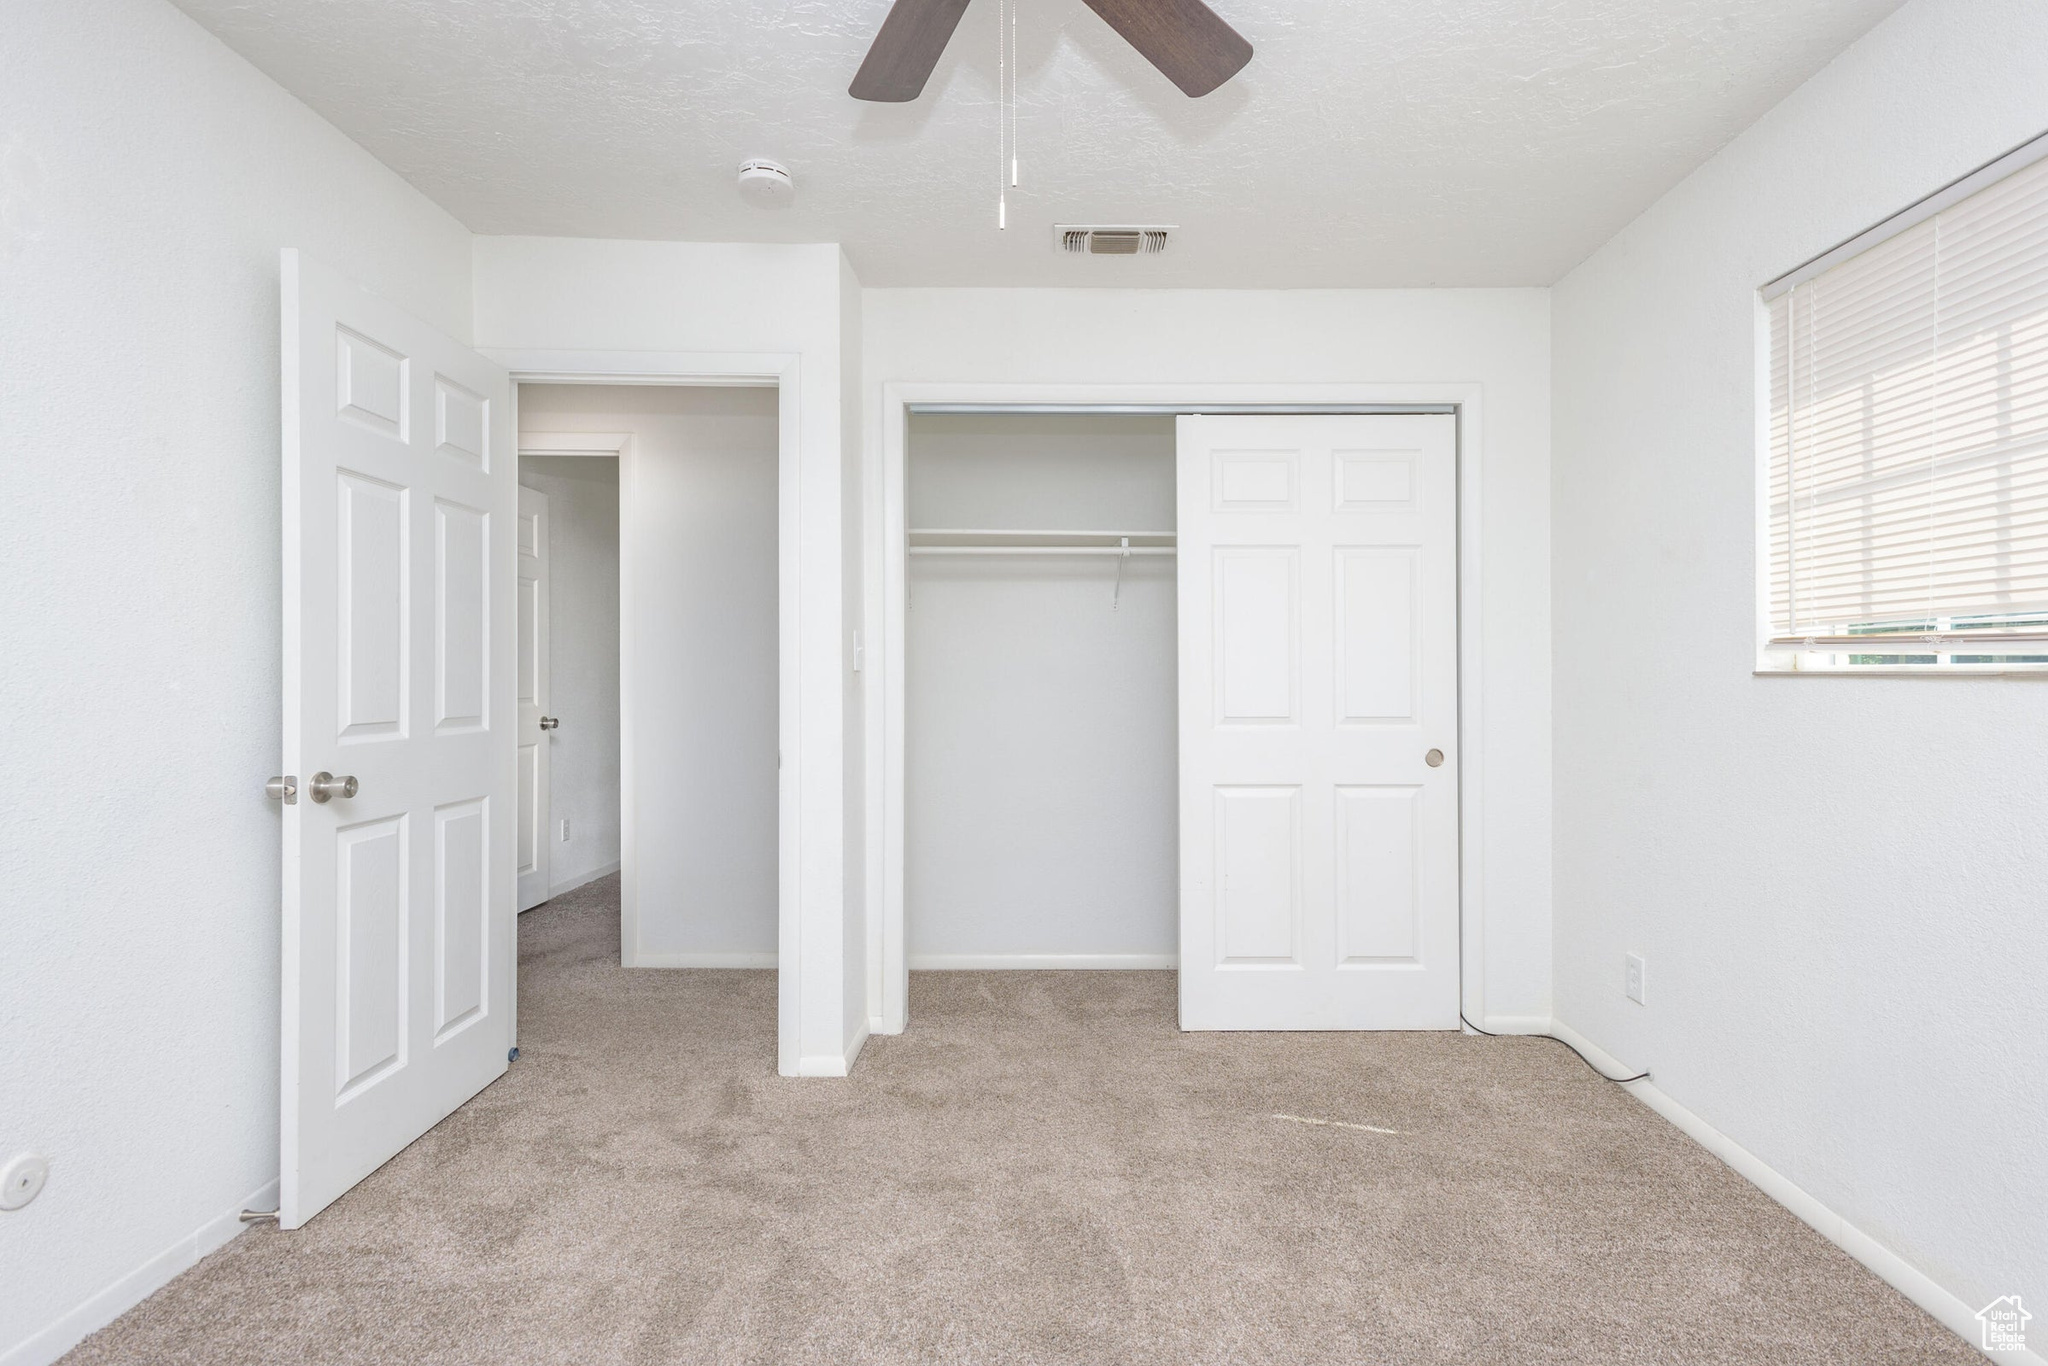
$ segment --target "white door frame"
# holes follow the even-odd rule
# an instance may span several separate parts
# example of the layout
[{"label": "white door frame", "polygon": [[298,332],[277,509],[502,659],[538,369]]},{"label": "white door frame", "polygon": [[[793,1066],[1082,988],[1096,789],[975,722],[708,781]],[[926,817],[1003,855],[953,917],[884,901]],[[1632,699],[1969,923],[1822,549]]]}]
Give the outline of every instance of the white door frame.
[{"label": "white door frame", "polygon": [[953,382],[884,382],[867,437],[880,457],[866,462],[864,497],[864,616],[870,627],[864,721],[868,763],[865,783],[867,904],[880,910],[868,923],[870,1032],[901,1033],[907,1020],[908,970],[904,921],[905,773],[906,468],[908,415],[912,406],[1013,407],[1023,411],[1321,411],[1325,412],[1452,411],[1457,417],[1460,920],[1461,1010],[1484,1024],[1483,769],[1481,589],[1482,386],[1476,383],[1283,385],[1207,383],[1102,385]]},{"label": "white door frame", "polygon": [[[778,741],[781,757],[778,784],[778,1070],[784,1075],[799,1074],[801,857],[799,820],[804,754],[799,723],[802,650],[799,607],[800,494],[798,354],[605,351],[502,348],[479,348],[480,353],[511,372],[516,408],[517,386],[530,383],[740,387],[775,387],[778,392]],[[621,561],[621,701],[622,935],[638,927],[633,894],[634,809],[633,700],[629,682],[632,645],[626,627],[631,590],[630,575]],[[630,446],[621,444],[622,493]]]},{"label": "white door frame", "polygon": [[[540,565],[535,608],[531,619],[522,611],[517,629],[522,656],[528,647],[528,628],[533,632],[535,695],[532,704],[522,697],[517,702],[516,727],[523,741],[529,723],[535,726],[534,790],[531,804],[521,801],[517,824],[530,824],[534,864],[531,873],[514,869],[517,880],[517,909],[521,914],[553,896],[552,886],[550,733],[540,725],[551,705],[549,630],[551,572],[547,542],[552,524],[547,495],[522,483],[517,488],[517,512],[522,530],[529,508],[537,503],[540,512],[532,558]],[[522,544],[515,547],[520,561],[529,558]]]}]

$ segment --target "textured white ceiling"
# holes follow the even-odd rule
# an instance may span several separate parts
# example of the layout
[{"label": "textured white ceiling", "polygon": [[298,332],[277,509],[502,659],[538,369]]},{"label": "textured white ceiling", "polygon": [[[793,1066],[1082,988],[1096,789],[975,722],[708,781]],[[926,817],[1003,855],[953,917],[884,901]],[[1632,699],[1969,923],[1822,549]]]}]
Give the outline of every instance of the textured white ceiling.
[{"label": "textured white ceiling", "polygon": [[[1886,0],[1211,0],[1257,49],[1247,70],[1204,100],[1186,99],[1077,0],[1020,0],[1022,188],[1012,193],[1009,231],[996,231],[995,0],[974,2],[921,100],[908,106],[863,105],[844,93],[889,0],[175,0],[180,6],[478,232],[698,240],[842,242],[866,285],[1051,284],[1250,286],[1532,285],[1553,282],[1702,160],[1901,2]],[[1071,221],[1176,223],[1183,231],[1165,257],[1121,261],[1056,255],[1050,226]],[[732,181],[738,162],[755,154],[784,160],[798,181],[793,205],[765,210],[740,199]]]}]

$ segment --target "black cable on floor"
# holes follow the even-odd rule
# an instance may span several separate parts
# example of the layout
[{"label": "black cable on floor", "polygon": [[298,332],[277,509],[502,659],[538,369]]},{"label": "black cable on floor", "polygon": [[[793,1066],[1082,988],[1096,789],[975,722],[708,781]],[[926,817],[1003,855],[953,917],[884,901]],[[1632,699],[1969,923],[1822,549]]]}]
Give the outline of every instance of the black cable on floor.
[{"label": "black cable on floor", "polygon": [[1561,1037],[1551,1034],[1515,1035],[1504,1035],[1485,1030],[1472,1023],[1460,1010],[1460,1020],[1475,1032],[1488,1037],[1527,1037],[1547,1039],[1565,1046],[1591,1070],[1604,1080],[1617,1084],[1624,1084],[1647,1079],[1652,1075],[1647,1069],[1633,1076],[1621,1077],[1609,1076],[1584,1055],[1577,1047]]}]

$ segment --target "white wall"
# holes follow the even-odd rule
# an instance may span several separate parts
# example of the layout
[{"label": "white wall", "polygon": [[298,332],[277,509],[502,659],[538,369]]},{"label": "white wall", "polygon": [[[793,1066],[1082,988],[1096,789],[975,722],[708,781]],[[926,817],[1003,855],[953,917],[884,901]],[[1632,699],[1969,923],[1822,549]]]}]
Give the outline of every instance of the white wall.
[{"label": "white wall", "polygon": [[[550,877],[553,888],[567,890],[617,866],[620,860],[619,631],[619,461],[612,458],[521,456],[518,482],[548,496],[549,710],[564,723],[549,735]],[[532,406],[549,413],[561,392],[550,386],[523,386],[520,400],[522,421]],[[570,821],[571,840],[559,840],[559,823]],[[546,430],[545,425],[521,423],[528,430]]]},{"label": "white wall", "polygon": [[631,641],[627,694],[632,700],[634,865],[625,872],[631,913],[623,953],[629,966],[773,966],[777,943],[778,837],[777,397],[773,389],[620,385],[524,385],[521,389],[521,431],[631,433],[622,476],[616,543],[630,587],[623,626]]},{"label": "white wall", "polygon": [[[2047,973],[2048,694],[2036,683],[1984,680],[1753,676],[1759,383],[1756,286],[2048,127],[2048,7],[2031,0],[1915,0],[1866,36],[1570,275],[1555,291],[1556,967],[1559,1017],[1632,1066],[1651,1067],[1661,1089],[1961,1298],[1962,1315],[2007,1292],[2048,1304],[2047,1036],[2041,1006]],[[1647,956],[1647,1007],[1623,999],[1624,952]]]},{"label": "white wall", "polygon": [[785,549],[795,572],[780,575],[780,648],[793,662],[780,702],[787,793],[781,817],[787,865],[777,942],[784,970],[779,980],[778,1067],[786,1074],[843,1074],[864,1016],[864,964],[849,957],[848,915],[858,915],[860,886],[847,878],[847,766],[860,752],[845,745],[853,634],[846,618],[843,436],[849,392],[841,367],[851,288],[838,247],[485,237],[474,242],[475,334],[478,346],[499,351],[652,354],[673,359],[710,355],[773,366],[793,360],[795,369],[782,394],[778,429],[791,434],[791,452],[779,470],[778,499],[800,532]]},{"label": "white wall", "polygon": [[[1105,557],[912,557],[906,644],[905,932],[910,966],[1003,966],[1046,956],[1091,958],[1105,966],[1162,967],[1178,948],[1177,617],[1172,559],[1135,557],[1122,566]],[[1172,531],[1175,521],[1175,422],[1170,416],[913,415],[909,423],[908,522],[912,527]]]},{"label": "white wall", "polygon": [[[893,382],[1092,385],[1212,383],[1280,387],[1325,384],[1478,384],[1485,423],[1468,473],[1482,479],[1481,597],[1483,770],[1465,788],[1478,830],[1477,877],[1467,888],[1469,910],[1484,919],[1483,1011],[1496,1022],[1546,1020],[1550,1013],[1549,312],[1544,290],[1303,291],[884,289],[865,294],[863,376],[868,408],[869,499],[880,499],[881,386]],[[869,546],[869,621],[881,618],[879,546]],[[870,696],[869,743],[882,733],[881,707]]]},{"label": "white wall", "polygon": [[0,1361],[45,1360],[234,1230],[231,1212],[273,1196],[278,1160],[280,818],[260,793],[278,760],[281,726],[278,248],[295,245],[459,337],[470,325],[469,237],[465,229],[162,0],[6,4],[0,84],[0,428],[11,494],[0,541],[0,682],[11,740],[0,747],[0,942],[7,943],[0,1018],[0,1156],[31,1148],[52,1159],[51,1184],[27,1210],[0,1215]]}]

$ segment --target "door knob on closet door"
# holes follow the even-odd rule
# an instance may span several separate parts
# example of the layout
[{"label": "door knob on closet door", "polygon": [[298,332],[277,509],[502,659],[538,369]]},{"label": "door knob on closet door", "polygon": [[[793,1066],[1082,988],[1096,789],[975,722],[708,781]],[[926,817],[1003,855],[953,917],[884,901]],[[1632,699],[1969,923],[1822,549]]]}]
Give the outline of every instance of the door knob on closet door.
[{"label": "door knob on closet door", "polygon": [[559,718],[543,716],[539,720],[539,728],[544,731],[556,729],[561,725]]},{"label": "door knob on closet door", "polygon": [[311,777],[306,786],[312,801],[316,803],[325,803],[336,797],[352,798],[358,794],[359,786],[357,778],[352,775],[336,776],[323,770]]},{"label": "door knob on closet door", "polygon": [[1425,763],[1432,768],[1440,767],[1444,761],[1445,757],[1442,749],[1431,748],[1425,756]]}]

